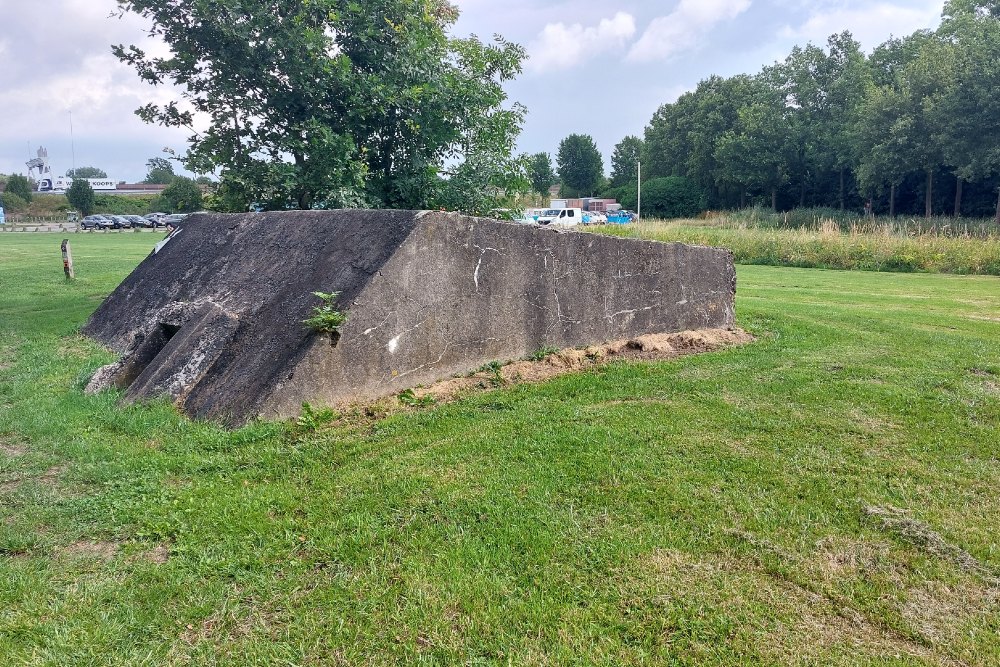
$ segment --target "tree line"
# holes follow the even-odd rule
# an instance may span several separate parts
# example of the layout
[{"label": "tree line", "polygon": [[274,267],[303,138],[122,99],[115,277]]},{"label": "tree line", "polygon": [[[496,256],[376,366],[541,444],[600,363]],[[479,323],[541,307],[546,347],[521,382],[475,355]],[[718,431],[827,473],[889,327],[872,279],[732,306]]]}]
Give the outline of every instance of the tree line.
[{"label": "tree line", "polygon": [[[635,163],[641,158],[644,182],[671,178],[675,189],[700,192],[707,207],[734,208],[756,204],[784,210],[800,207],[849,208],[883,214],[945,214],[1000,217],[1000,1],[951,0],[945,4],[940,27],[885,42],[867,56],[848,31],[830,37],[825,49],[811,44],[794,48],[787,58],[753,75],[710,77],[675,102],[659,107],[641,138],[627,137],[615,147],[611,180],[604,181],[600,153],[588,135],[571,135],[561,143],[557,157],[559,178],[566,193],[613,195],[626,202],[635,199]],[[546,180],[547,153],[531,156],[531,178],[537,190]]]}]

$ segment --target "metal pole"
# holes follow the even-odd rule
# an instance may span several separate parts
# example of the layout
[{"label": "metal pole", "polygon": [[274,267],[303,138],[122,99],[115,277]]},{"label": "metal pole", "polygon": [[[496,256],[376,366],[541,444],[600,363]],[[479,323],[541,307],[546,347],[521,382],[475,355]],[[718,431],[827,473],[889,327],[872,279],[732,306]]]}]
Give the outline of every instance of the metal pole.
[{"label": "metal pole", "polygon": [[641,161],[637,162],[638,170],[637,180],[638,190],[637,219],[637,221],[641,220]]},{"label": "metal pole", "polygon": [[75,160],[75,143],[73,126],[72,117],[72,113],[70,109],[69,114],[69,118],[71,134],[71,146],[72,164],[72,168],[74,176],[76,171]]}]

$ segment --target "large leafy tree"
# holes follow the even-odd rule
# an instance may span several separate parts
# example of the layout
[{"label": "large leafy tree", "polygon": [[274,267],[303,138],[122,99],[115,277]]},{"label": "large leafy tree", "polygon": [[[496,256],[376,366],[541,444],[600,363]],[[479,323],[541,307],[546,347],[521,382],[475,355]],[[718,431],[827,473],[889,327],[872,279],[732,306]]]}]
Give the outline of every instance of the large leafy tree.
[{"label": "large leafy tree", "polygon": [[[374,206],[417,208],[434,206],[445,199],[482,207],[484,199],[523,185],[523,163],[510,156],[525,111],[518,104],[508,108],[502,84],[520,72],[524,49],[498,37],[488,46],[475,38],[459,39],[447,35],[459,12],[445,0],[310,0],[194,0],[185,3],[156,0],[118,0],[123,13],[132,11],[152,21],[152,33],[163,38],[173,53],[167,58],[150,57],[137,47],[115,46],[113,52],[152,85],[171,83],[181,86],[183,99],[160,106],[149,104],[137,112],[144,120],[192,130],[184,165],[196,173],[217,173],[221,181],[217,201],[239,211],[252,202],[275,208]],[[456,198],[455,185],[460,182],[476,192]],[[209,121],[204,132],[193,130],[196,114]]]},{"label": "large leafy tree", "polygon": [[161,194],[161,198],[171,212],[180,213],[189,213],[200,210],[202,206],[203,197],[201,189],[195,181],[187,177],[177,176]]},{"label": "large leafy tree", "polygon": [[558,178],[553,168],[551,157],[547,152],[540,152],[530,156],[528,169],[533,191],[543,195],[547,195],[551,186],[557,182]]},{"label": "large leafy tree", "polygon": [[616,145],[612,157],[611,187],[620,187],[636,182],[638,175],[638,168],[643,149],[643,140],[637,136],[629,135]]},{"label": "large leafy tree", "polygon": [[151,184],[170,184],[176,176],[172,162],[166,158],[156,157],[152,157],[146,162],[147,170],[147,174],[142,183]]},{"label": "large leafy tree", "polygon": [[716,176],[719,183],[746,189],[752,193],[770,196],[772,208],[776,208],[778,189],[788,180],[790,141],[790,110],[777,86],[772,85],[772,72],[765,72],[762,76],[755,78],[752,86],[746,88],[747,95],[738,113],[737,123],[718,138],[715,158],[718,165]]},{"label": "large leafy tree", "polygon": [[559,176],[565,186],[573,193],[579,195],[590,195],[599,187],[603,178],[603,160],[592,137],[588,135],[572,134],[565,138],[560,144],[557,156],[557,160]]},{"label": "large leafy tree", "polygon": [[85,166],[74,169],[71,169],[66,172],[66,177],[71,179],[78,178],[87,179],[91,178],[98,179],[104,179],[108,177],[107,173],[103,170],[99,168],[91,166]]},{"label": "large leafy tree", "polygon": [[95,203],[95,195],[94,191],[87,180],[78,178],[74,180],[66,193],[67,199],[72,206],[78,210],[85,216],[90,215],[93,211]]},{"label": "large leafy tree", "polygon": [[[946,4],[939,34],[953,53],[951,76],[933,108],[936,137],[942,148],[946,160],[958,177],[958,191],[956,195],[956,215],[961,210],[961,186],[964,180],[984,180],[1000,176],[1000,114],[997,109],[997,93],[1000,89],[1000,1],[951,0]],[[1000,226],[1000,183],[995,215],[996,224]]]}]

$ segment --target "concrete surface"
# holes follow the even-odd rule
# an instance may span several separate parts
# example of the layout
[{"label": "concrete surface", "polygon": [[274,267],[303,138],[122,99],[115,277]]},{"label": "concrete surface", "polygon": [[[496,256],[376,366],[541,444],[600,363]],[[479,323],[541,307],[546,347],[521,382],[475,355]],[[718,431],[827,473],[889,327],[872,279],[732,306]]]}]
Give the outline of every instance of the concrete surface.
[{"label": "concrete surface", "polygon": [[[379,397],[475,369],[493,360],[519,359],[547,346],[566,348],[648,334],[733,326],[736,271],[727,250],[619,238],[433,212],[393,211],[295,212],[191,216],[159,251],[146,259],[96,311],[83,331],[124,355],[117,365],[100,370],[91,383],[91,391],[114,385],[125,388],[130,400],[169,395],[186,414],[237,425],[257,416],[278,417],[297,415],[303,403],[333,405]],[[319,302],[312,291],[340,292],[338,307],[348,315],[337,337],[315,332],[301,323]]]}]

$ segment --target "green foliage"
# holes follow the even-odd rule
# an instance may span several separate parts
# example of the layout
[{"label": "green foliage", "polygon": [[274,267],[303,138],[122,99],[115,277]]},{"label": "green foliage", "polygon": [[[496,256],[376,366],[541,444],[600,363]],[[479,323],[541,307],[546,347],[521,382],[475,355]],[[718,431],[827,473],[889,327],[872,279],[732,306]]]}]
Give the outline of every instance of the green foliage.
[{"label": "green foliage", "polygon": [[174,180],[176,176],[172,162],[166,158],[158,157],[152,157],[146,162],[147,170],[147,174],[142,182],[149,184],[171,184]]},{"label": "green foliage", "polygon": [[[252,202],[273,210],[366,206],[420,209],[446,205],[470,211],[494,208],[523,182],[523,164],[510,155],[524,116],[523,106],[507,106],[503,85],[519,73],[525,50],[498,37],[489,43],[449,36],[459,11],[445,0],[382,0],[364,3],[329,0],[281,4],[280,11],[268,4],[231,0],[167,4],[157,0],[120,0],[121,8],[146,18],[177,56],[166,59],[152,58],[136,47],[115,46],[113,52],[151,84],[172,83],[183,87],[183,99],[214,120],[205,131],[193,134],[183,164],[195,173],[220,173],[220,188],[213,203],[223,210],[245,211]],[[175,101],[162,106],[150,104],[137,111],[144,121],[190,129],[195,117]]]},{"label": "green foliage", "polygon": [[313,307],[311,316],[302,322],[317,332],[335,334],[347,319],[347,314],[336,309],[336,301],[340,292],[326,293],[318,291],[311,293],[323,301],[322,305]]},{"label": "green foliage", "polygon": [[71,187],[67,190],[66,195],[67,199],[71,205],[85,216],[93,214],[95,206],[95,193],[88,181],[81,179],[77,179],[72,182]]},{"label": "green foliage", "polygon": [[433,405],[436,403],[436,399],[431,395],[425,395],[421,397],[417,397],[413,389],[409,388],[398,394],[397,399],[404,405],[411,407],[425,407]]},{"label": "green foliage", "polygon": [[[940,28],[888,40],[867,57],[856,40],[847,31],[829,37],[825,49],[811,44],[794,48],[786,59],[752,76],[712,77],[700,82],[696,90],[657,110],[645,131],[644,177],[684,176],[703,188],[712,207],[733,208],[764,200],[778,210],[815,206],[862,209],[869,199],[891,214],[922,211],[927,218],[943,209],[958,214],[992,215],[996,205],[996,221],[1000,225],[1000,114],[996,114],[996,90],[1000,89],[1000,21],[993,2],[954,0],[945,5]],[[989,190],[993,194],[987,201],[975,193]],[[963,193],[974,208],[963,210]],[[942,174],[948,177],[947,191],[943,194]],[[957,178],[967,187],[959,192]]]},{"label": "green foliage", "polygon": [[30,204],[18,195],[12,192],[4,192],[0,194],[0,203],[2,203],[6,213],[8,214],[15,213],[23,213],[29,208]]},{"label": "green foliage", "polygon": [[84,166],[74,169],[67,170],[66,175],[67,178],[76,179],[80,178],[85,179],[105,179],[109,177],[104,170],[91,166]]},{"label": "green foliage", "polygon": [[190,213],[203,209],[203,195],[201,189],[192,179],[178,175],[160,195],[161,200],[172,213]]},{"label": "green foliage", "polygon": [[5,192],[18,196],[20,199],[30,203],[33,197],[33,186],[26,176],[18,174],[14,174],[9,176],[7,180]]},{"label": "green foliage", "polygon": [[544,196],[548,195],[550,187],[559,180],[553,168],[551,157],[548,153],[541,152],[530,156],[529,160],[528,171],[529,177],[533,191]]},{"label": "green foliage", "polygon": [[527,358],[532,361],[541,361],[550,356],[560,351],[559,348],[551,346],[544,346],[532,354]]},{"label": "green foliage", "polygon": [[95,213],[104,213],[116,215],[141,215],[152,212],[150,205],[156,196],[129,196],[95,193],[93,209]]},{"label": "green foliage", "polygon": [[597,191],[603,177],[603,161],[600,153],[592,137],[588,135],[571,134],[560,143],[557,156],[558,172],[565,189],[565,196],[585,196],[590,195]]},{"label": "green foliage", "polygon": [[642,184],[642,212],[644,217],[677,218],[689,218],[694,217],[704,210],[706,203],[705,195],[696,184],[688,179],[680,177],[655,178]]},{"label": "green foliage", "polygon": [[603,197],[615,199],[625,209],[635,211],[638,206],[638,188],[636,184],[631,185],[627,185],[615,188],[609,188],[603,191],[602,195]]},{"label": "green foliage", "polygon": [[338,414],[331,408],[322,408],[318,409],[311,406],[308,402],[303,402],[301,412],[295,423],[298,431],[301,433],[311,433],[316,431],[323,426],[335,420]]},{"label": "green foliage", "polygon": [[629,135],[617,144],[612,155],[612,169],[610,183],[611,187],[622,187],[636,183],[638,179],[638,167],[644,147],[644,142],[640,137]]}]

